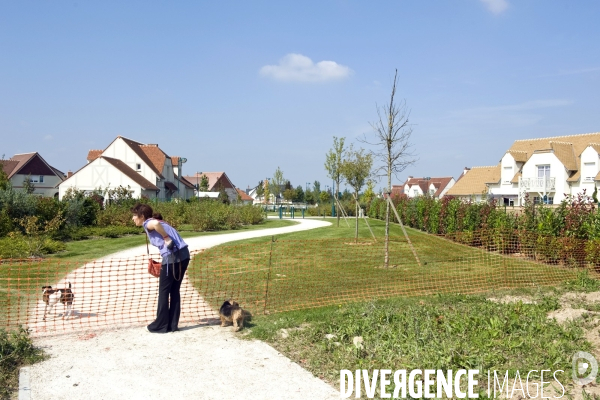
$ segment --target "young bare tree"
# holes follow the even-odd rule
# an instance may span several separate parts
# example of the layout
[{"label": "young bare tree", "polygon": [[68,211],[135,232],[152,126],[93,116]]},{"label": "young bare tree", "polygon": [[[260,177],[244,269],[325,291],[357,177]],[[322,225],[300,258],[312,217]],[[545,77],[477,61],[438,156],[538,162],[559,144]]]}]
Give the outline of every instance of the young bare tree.
[{"label": "young bare tree", "polygon": [[360,191],[371,175],[373,160],[372,154],[366,152],[362,149],[354,151],[351,145],[349,149],[346,153],[346,157],[343,161],[341,167],[341,172],[346,181],[354,190],[354,195],[356,199],[356,209],[355,216],[356,221],[355,234],[355,242],[358,238],[358,218],[359,212],[358,197]]},{"label": "young bare tree", "polygon": [[[326,156],[325,167],[328,173],[328,176],[333,179],[333,180],[336,185],[337,189],[334,186],[333,191],[334,198],[337,198],[337,195],[340,191],[340,185],[343,176],[341,172],[341,167],[343,159],[344,153],[344,147],[345,137],[339,138],[333,136],[334,142],[332,149],[328,152]],[[338,209],[337,218],[337,225],[339,228],[340,220],[340,214]]]},{"label": "young bare tree", "polygon": [[[391,178],[393,173],[398,179],[398,174],[417,161],[410,142],[412,131],[412,126],[409,122],[410,111],[406,105],[406,101],[395,102],[397,79],[397,69],[396,69],[391,91],[390,102],[382,107],[377,106],[378,121],[371,123],[374,135],[374,139],[368,139],[365,134],[360,141],[376,148],[371,153],[380,164],[375,171],[375,175],[387,178],[385,192],[389,197],[391,193]],[[385,223],[385,249],[384,266],[389,267],[389,232],[390,210],[389,202],[387,202]]]}]

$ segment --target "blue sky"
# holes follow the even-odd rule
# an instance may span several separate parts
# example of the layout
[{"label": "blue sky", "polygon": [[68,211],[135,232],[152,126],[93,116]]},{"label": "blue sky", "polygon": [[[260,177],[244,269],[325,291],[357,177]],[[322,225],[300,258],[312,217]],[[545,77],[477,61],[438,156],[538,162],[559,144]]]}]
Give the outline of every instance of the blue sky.
[{"label": "blue sky", "polygon": [[185,156],[184,175],[200,171],[225,171],[237,187],[253,186],[280,167],[295,187],[318,179],[324,188],[330,182],[322,165],[336,135],[354,143],[364,132],[368,135],[377,116],[376,106],[388,102],[394,69],[398,69],[398,99],[405,99],[414,125],[411,141],[420,160],[393,182],[401,183],[409,176],[459,176],[465,166],[495,165],[515,139],[600,132],[600,24],[600,1],[496,0],[411,1],[200,2],[178,1],[0,2],[0,134],[3,140],[0,151],[7,159],[16,153],[38,151],[53,166],[65,172],[83,167],[89,149],[104,149],[118,134],[145,143],[157,143],[170,155]]}]

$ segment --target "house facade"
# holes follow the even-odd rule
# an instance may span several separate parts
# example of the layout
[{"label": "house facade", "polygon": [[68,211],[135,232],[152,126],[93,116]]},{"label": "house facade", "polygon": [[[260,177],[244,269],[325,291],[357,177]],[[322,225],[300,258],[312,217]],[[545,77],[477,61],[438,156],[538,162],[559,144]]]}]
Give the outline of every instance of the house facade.
[{"label": "house facade", "polygon": [[[426,194],[436,199],[440,199],[453,187],[456,182],[453,177],[433,177],[417,178],[409,176],[406,182],[402,186],[402,192],[410,198],[421,196]],[[394,188],[392,188],[392,194],[394,194]]]},{"label": "house facade", "polygon": [[35,188],[32,194],[48,197],[54,197],[58,196],[58,191],[57,186],[66,179],[65,174],[47,163],[38,152],[17,154],[10,159],[2,161],[2,167],[8,178],[13,188],[19,190],[24,188],[24,182],[27,178]]},{"label": "house facade", "polygon": [[[236,188],[231,181],[225,172],[197,172],[196,174],[183,176],[186,180],[192,183],[195,187],[199,187],[202,181],[202,176],[206,176],[208,179],[208,192],[219,192],[223,188],[231,203],[235,203],[238,197],[238,193]],[[198,195],[197,191],[194,195]]]},{"label": "house facade", "polygon": [[59,185],[59,197],[62,198],[69,188],[90,192],[97,189],[114,189],[120,186],[127,188],[131,191],[133,197],[139,197],[143,196],[165,200],[169,200],[175,198],[186,199],[193,196],[193,185],[177,176],[177,168],[173,166],[172,158],[159,148],[158,144],[144,144],[124,137],[118,136],[105,150],[90,150],[87,159],[88,163],[69,177]]},{"label": "house facade", "polygon": [[[600,180],[600,132],[587,134],[520,140],[515,141],[502,157],[499,164],[494,167],[475,167],[479,168],[494,168],[494,173],[486,176],[485,188],[481,188],[481,181],[477,182],[478,177],[469,171],[447,194],[455,195],[465,196],[464,189],[485,191],[487,199],[495,199],[501,204],[509,206],[522,206],[527,197],[535,203],[558,204],[568,195],[574,196],[584,192],[590,197]],[[462,187],[456,188],[463,179]]]}]

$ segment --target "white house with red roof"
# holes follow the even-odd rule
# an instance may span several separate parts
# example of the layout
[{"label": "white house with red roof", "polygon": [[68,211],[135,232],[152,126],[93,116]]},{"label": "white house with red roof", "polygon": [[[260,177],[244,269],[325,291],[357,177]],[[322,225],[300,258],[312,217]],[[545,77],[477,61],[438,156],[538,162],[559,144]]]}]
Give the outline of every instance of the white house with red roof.
[{"label": "white house with red roof", "polygon": [[456,182],[453,177],[429,177],[417,178],[409,176],[406,182],[402,186],[402,192],[410,198],[421,196],[426,194],[437,199],[441,199]]},{"label": "white house with red roof", "polygon": [[195,187],[199,187],[202,182],[202,177],[205,176],[208,178],[208,192],[220,192],[222,188],[227,195],[231,203],[235,203],[238,199],[238,191],[225,172],[198,172],[193,175],[185,175],[184,178],[188,181],[192,183]]},{"label": "white house with red roof", "polygon": [[157,144],[144,144],[124,137],[118,136],[105,150],[89,150],[87,158],[88,163],[70,176],[59,185],[59,198],[62,198],[69,188],[90,192],[97,189],[103,190],[121,187],[129,188],[134,198],[143,196],[167,200],[175,198],[187,199],[194,196],[194,185],[178,176],[178,165],[173,164],[173,157],[168,156]]},{"label": "white house with red roof", "polygon": [[34,188],[33,194],[49,197],[59,196],[57,186],[66,178],[65,174],[47,163],[37,151],[31,153],[15,154],[11,159],[0,161],[3,170],[7,175],[8,179],[14,189],[23,189],[25,180],[29,180],[33,184]]}]

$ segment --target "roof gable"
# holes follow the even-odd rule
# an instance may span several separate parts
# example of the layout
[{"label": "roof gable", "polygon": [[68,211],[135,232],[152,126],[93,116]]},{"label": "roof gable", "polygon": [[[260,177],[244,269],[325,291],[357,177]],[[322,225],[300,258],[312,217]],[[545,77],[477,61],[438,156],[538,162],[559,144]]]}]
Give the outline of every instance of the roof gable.
[{"label": "roof gable", "polygon": [[553,150],[555,155],[561,162],[567,170],[574,171],[579,169],[579,167],[575,155],[573,145],[570,143],[565,142],[551,141],[550,144]]},{"label": "roof gable", "polygon": [[157,186],[153,184],[141,175],[135,171],[125,163],[120,160],[110,157],[102,156],[98,158],[108,161],[107,162],[112,165],[125,175],[136,183],[140,185],[143,189],[150,190],[160,190]]},{"label": "roof gable", "polygon": [[147,155],[142,149],[141,147],[143,144],[121,136],[118,136],[115,140],[121,139],[125,143],[143,160],[145,164],[157,174],[160,178],[164,179],[164,176],[162,174],[162,169],[158,170],[154,164]]},{"label": "roof gable", "polygon": [[236,188],[232,183],[227,176],[225,172],[199,172],[194,175],[190,176],[184,176],[184,178],[191,182],[196,182],[196,179],[200,185],[203,175],[206,175],[209,181],[208,186],[208,190],[211,191],[214,189],[219,181],[224,182],[225,188]]},{"label": "roof gable", "polygon": [[[53,175],[63,179],[64,177],[57,174],[55,169],[48,164],[38,152],[34,152],[32,153],[16,154],[8,161],[16,162],[13,167],[10,173],[7,173],[9,179],[16,174],[27,175]],[[9,167],[11,163],[6,166]]]}]

